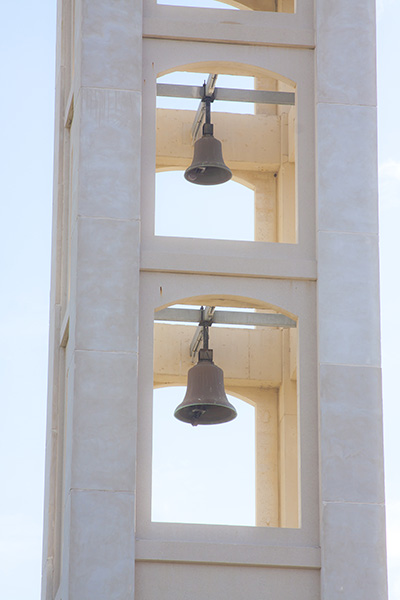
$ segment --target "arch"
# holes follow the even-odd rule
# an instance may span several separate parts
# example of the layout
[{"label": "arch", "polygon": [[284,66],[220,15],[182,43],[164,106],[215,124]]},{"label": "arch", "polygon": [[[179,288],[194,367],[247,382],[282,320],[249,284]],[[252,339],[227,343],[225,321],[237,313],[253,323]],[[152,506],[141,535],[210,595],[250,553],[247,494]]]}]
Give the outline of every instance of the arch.
[{"label": "arch", "polygon": [[157,73],[157,78],[161,77],[170,73],[176,72],[209,73],[216,73],[230,75],[245,76],[263,78],[272,78],[296,89],[296,82],[283,74],[266,68],[255,65],[251,63],[237,62],[222,60],[217,61],[213,60],[205,60],[207,61],[193,62],[181,64],[177,64],[172,67],[164,69]]},{"label": "arch", "polygon": [[[214,0],[210,6],[199,1],[197,3],[193,0],[168,0],[159,0],[159,4],[169,4],[183,6],[205,8],[232,8],[242,10],[247,10],[265,12],[278,12],[295,13],[295,0],[244,0],[240,1],[234,0]],[[220,4],[225,6],[217,6]]]},{"label": "arch", "polygon": [[229,294],[218,294],[212,293],[180,298],[157,307],[154,312],[176,305],[193,305],[198,306],[203,305],[225,307],[244,309],[267,310],[283,314],[296,321],[298,316],[291,312],[281,305],[277,305],[264,300],[258,299],[253,297]]}]

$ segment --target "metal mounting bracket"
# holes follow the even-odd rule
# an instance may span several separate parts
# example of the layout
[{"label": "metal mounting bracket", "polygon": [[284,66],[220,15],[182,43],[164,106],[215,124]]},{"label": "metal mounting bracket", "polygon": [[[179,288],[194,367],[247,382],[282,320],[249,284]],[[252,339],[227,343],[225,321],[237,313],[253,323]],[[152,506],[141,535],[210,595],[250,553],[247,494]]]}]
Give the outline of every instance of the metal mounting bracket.
[{"label": "metal mounting bracket", "polygon": [[[269,104],[291,105],[295,105],[295,93],[289,92],[254,90],[247,90],[227,88],[216,88],[215,86],[218,74],[209,74],[207,81],[205,85],[206,95],[213,95],[215,100]],[[192,86],[176,84],[165,84],[159,83],[157,86],[157,95],[166,97],[197,98],[201,100],[204,95],[204,86]],[[193,124],[191,132],[193,143],[197,140],[202,123],[204,119],[205,111],[204,102],[200,102]]]},{"label": "metal mounting bracket", "polygon": [[[233,311],[216,310],[215,307],[205,306],[203,314],[203,319],[211,324],[217,324],[272,327],[285,328],[297,328],[297,322],[289,317],[279,313],[265,313],[255,312]],[[184,322],[189,323],[200,323],[202,318],[201,310],[197,309],[183,308],[166,308],[156,312],[154,317],[156,321]],[[190,345],[190,356],[194,357],[199,347],[202,340],[202,327],[199,325],[196,330]]]}]

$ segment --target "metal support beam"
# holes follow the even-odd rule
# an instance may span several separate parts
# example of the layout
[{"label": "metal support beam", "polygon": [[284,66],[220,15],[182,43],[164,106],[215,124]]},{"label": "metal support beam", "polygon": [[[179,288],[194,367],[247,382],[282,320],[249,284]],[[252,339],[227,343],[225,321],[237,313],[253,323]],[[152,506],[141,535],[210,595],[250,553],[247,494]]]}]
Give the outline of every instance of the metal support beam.
[{"label": "metal support beam", "polygon": [[293,105],[295,104],[295,94],[291,92],[268,91],[262,90],[247,90],[227,88],[215,88],[215,100],[227,101],[244,102],[266,104]]},{"label": "metal support beam", "polygon": [[[287,328],[297,328],[296,321],[283,314],[234,311],[213,310],[212,322],[214,324],[257,326]],[[166,308],[156,312],[154,317],[156,321],[199,323],[201,318],[201,311],[196,309]],[[206,307],[206,316],[208,310],[214,307]]]},{"label": "metal support beam", "polygon": [[[258,90],[247,90],[228,88],[215,88],[214,91],[215,100],[266,104],[295,105],[295,93],[291,92],[270,91]],[[157,96],[202,99],[204,90],[202,86],[192,86],[173,84],[157,84]],[[208,77],[216,77],[214,74]]]},{"label": "metal support beam", "polygon": [[[230,311],[215,310],[215,307],[206,306],[204,309],[203,319],[211,324],[218,324],[250,326],[278,327],[283,328],[295,328],[297,325],[296,321],[282,314]],[[183,322],[190,323],[199,323],[201,320],[201,310],[193,309],[171,308],[166,308],[156,312],[154,317],[155,321]],[[198,324],[190,345],[190,356],[194,358],[200,346],[203,336],[203,328]]]},{"label": "metal support beam", "polygon": [[[206,84],[206,95],[210,96],[214,94],[214,100],[270,104],[291,105],[295,105],[295,94],[290,92],[233,89],[229,88],[216,88],[215,86],[218,74],[209,74]],[[174,84],[157,84],[157,96],[203,99],[204,89],[203,87]],[[204,102],[200,102],[192,127],[191,132],[192,141],[194,144],[200,135],[200,129],[204,119],[205,111],[205,106]]]}]

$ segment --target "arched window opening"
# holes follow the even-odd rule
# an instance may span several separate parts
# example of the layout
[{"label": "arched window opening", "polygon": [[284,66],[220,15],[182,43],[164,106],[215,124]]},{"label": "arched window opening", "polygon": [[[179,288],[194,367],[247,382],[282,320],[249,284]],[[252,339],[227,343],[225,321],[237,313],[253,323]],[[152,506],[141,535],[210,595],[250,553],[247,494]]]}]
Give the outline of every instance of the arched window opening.
[{"label": "arched window opening", "polygon": [[157,0],[157,4],[185,7],[196,7],[203,8],[248,10],[274,12],[295,13],[295,0],[242,0],[241,2],[234,0],[181,0]]},{"label": "arched window opening", "polygon": [[[156,156],[156,168],[157,172],[154,233],[158,236],[293,243],[297,242],[296,155],[296,129],[295,88],[290,82],[277,79],[268,72],[243,65],[208,63],[205,67],[208,71],[197,68],[171,72],[158,77]],[[232,173],[231,181],[216,185],[198,185],[185,179],[182,173],[192,164],[195,144],[202,136],[204,119],[199,118],[200,97],[180,97],[183,87],[200,90],[206,81],[210,81],[210,71],[216,78],[217,97],[211,104],[211,122],[214,128],[214,139],[221,141],[223,161]],[[166,84],[174,90],[172,96],[166,96]],[[227,100],[218,97],[218,90],[229,95]],[[241,91],[242,101],[236,101],[235,90]],[[254,98],[253,91],[260,95]]]},{"label": "arched window opening", "polygon": [[[297,334],[296,321],[264,303],[250,301],[246,299],[203,296],[155,311],[154,337],[153,451],[152,482],[152,521],[169,522],[282,527],[299,527],[300,519],[298,469],[297,368]],[[213,350],[213,363],[223,371],[225,393],[239,416],[225,422],[209,424],[196,419],[216,414],[213,407],[201,406],[202,393],[195,396],[194,406],[190,395],[190,409],[204,411],[192,421],[180,420],[179,411],[186,392],[189,371],[203,360],[198,351],[206,346]],[[208,380],[205,385],[208,393],[212,386]]]}]

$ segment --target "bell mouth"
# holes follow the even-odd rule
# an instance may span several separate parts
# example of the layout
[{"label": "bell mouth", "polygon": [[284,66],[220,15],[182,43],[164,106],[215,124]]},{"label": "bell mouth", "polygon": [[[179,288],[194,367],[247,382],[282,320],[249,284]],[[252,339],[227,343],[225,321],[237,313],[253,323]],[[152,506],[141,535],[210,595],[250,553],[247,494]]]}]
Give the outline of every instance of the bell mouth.
[{"label": "bell mouth", "polygon": [[190,166],[186,171],[184,175],[186,180],[192,183],[200,185],[216,185],[224,183],[228,181],[232,178],[232,173],[228,167],[222,168],[224,167],[207,166],[203,162],[204,166],[191,168]]},{"label": "bell mouth", "polygon": [[203,425],[222,424],[230,421],[236,418],[237,414],[236,409],[228,402],[229,406],[225,404],[198,404],[194,403],[183,407],[179,407],[175,410],[174,415],[180,421],[192,424],[192,426]]}]

